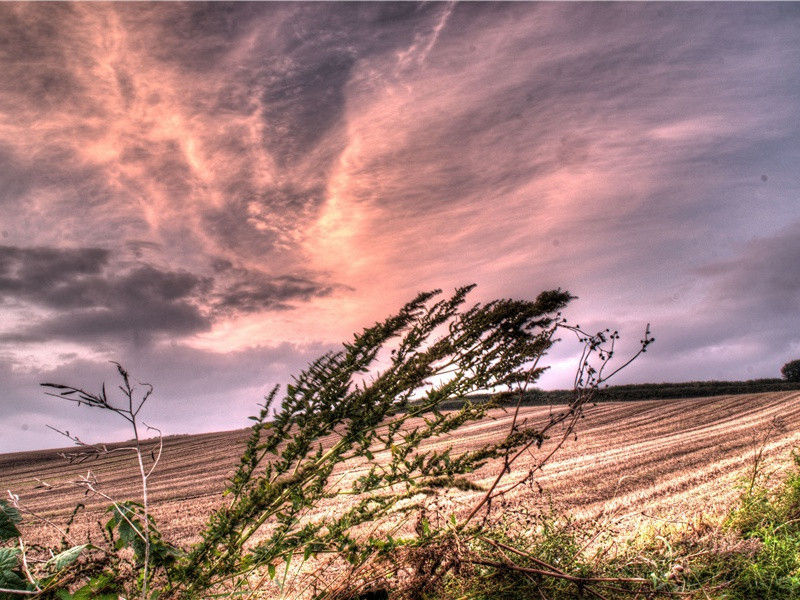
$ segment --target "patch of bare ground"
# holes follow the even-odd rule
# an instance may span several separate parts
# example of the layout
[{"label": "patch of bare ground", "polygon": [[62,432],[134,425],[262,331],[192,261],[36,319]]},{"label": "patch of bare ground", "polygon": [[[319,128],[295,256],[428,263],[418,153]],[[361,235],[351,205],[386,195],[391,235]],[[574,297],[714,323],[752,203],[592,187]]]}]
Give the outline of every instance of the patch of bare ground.
[{"label": "patch of bare ground", "polygon": [[[576,439],[568,441],[536,477],[538,485],[519,485],[506,498],[508,505],[546,509],[549,503],[568,508],[577,518],[590,519],[612,513],[630,527],[655,519],[679,519],[691,514],[723,512],[737,495],[736,482],[751,468],[755,448],[759,446],[772,419],[780,417],[784,427],[771,435],[765,446],[765,463],[777,467],[788,464],[789,450],[800,441],[800,392],[773,392],[769,393],[701,398],[603,403],[587,408]],[[220,493],[239,458],[248,430],[165,438],[163,459],[151,480],[150,497],[152,512],[166,538],[184,544],[194,541],[210,510],[224,501]],[[77,502],[85,503],[88,509],[80,512],[73,529],[76,540],[94,527],[108,501],[84,496],[82,489],[63,484],[92,469],[104,492],[118,499],[137,499],[139,481],[133,456],[122,451],[79,464],[67,464],[56,450],[0,455],[0,492],[14,491],[26,507],[58,524],[65,521]],[[511,412],[497,409],[485,420],[462,427],[456,434],[434,444],[465,450],[489,440],[500,440],[512,421]],[[524,477],[550,449],[547,443],[538,452],[520,458],[506,480],[509,484]],[[57,541],[58,533],[26,518],[25,536],[31,541],[49,543]],[[478,497],[476,492],[459,492],[444,499],[447,511],[464,511]],[[521,417],[532,423],[544,419],[560,406],[522,408]],[[364,472],[368,465],[347,464],[334,479],[348,480]],[[474,474],[473,481],[487,486],[493,474],[491,465]],[[317,517],[337,508],[334,502],[320,508]],[[41,487],[40,480],[55,487]]]}]

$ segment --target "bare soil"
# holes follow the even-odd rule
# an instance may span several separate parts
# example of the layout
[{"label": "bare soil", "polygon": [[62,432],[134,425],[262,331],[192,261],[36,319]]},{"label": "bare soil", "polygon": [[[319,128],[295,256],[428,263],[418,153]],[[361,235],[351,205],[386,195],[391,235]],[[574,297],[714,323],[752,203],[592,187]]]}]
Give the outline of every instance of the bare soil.
[{"label": "bare soil", "polygon": [[[723,512],[737,496],[737,484],[752,468],[754,452],[763,444],[765,464],[776,469],[789,463],[789,450],[800,442],[800,392],[774,392],[756,394],[670,400],[608,402],[587,408],[576,439],[568,441],[536,477],[537,484],[519,486],[507,497],[507,504],[542,510],[550,504],[568,508],[578,519],[594,519],[611,514],[632,528],[645,522],[683,519],[690,514]],[[222,491],[239,458],[248,430],[165,438],[163,459],[150,481],[151,509],[166,539],[183,544],[194,542],[210,510],[223,501]],[[55,450],[0,455],[0,492],[18,494],[25,508],[62,526],[77,503],[85,503],[72,531],[77,540],[87,531],[94,531],[108,501],[89,496],[70,482],[91,469],[104,492],[119,500],[139,498],[138,473],[132,454],[121,451],[79,464],[68,464]],[[496,409],[488,419],[463,427],[456,435],[435,443],[466,449],[503,436],[511,423],[511,413]],[[51,544],[61,537],[53,528],[26,516],[24,535],[30,540]],[[524,477],[548,449],[547,443],[539,453],[523,456],[507,479],[509,483]],[[473,491],[448,495],[451,511],[465,511],[478,496]],[[531,421],[544,420],[555,407],[524,407],[520,416]],[[493,474],[491,466],[473,475],[474,482],[487,486]],[[342,477],[356,477],[368,465],[349,465]],[[769,425],[778,416],[783,425],[764,442]]]}]

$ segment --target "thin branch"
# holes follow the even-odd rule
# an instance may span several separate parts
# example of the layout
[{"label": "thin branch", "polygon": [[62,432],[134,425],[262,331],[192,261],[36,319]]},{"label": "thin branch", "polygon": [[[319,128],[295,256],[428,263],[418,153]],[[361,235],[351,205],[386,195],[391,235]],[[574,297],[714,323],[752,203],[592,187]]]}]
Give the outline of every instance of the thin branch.
[{"label": "thin branch", "polygon": [[150,468],[145,477],[145,480],[149,479],[150,476],[155,469],[159,462],[161,458],[163,450],[163,436],[161,430],[155,427],[151,426],[146,423],[143,423],[148,431],[155,431],[158,435],[159,447],[152,464]]},{"label": "thin branch", "polygon": [[16,509],[29,515],[51,527],[61,534],[62,538],[70,540],[68,534],[51,520],[36,513],[31,510],[21,502],[18,495],[14,494],[9,490],[7,492],[11,503]]},{"label": "thin branch", "polygon": [[574,576],[549,570],[525,567],[513,564],[500,563],[484,559],[472,558],[468,558],[464,562],[501,569],[505,569],[555,578],[582,584],[591,583],[623,583],[646,584],[652,583],[648,579],[640,578],[608,577],[582,577]]},{"label": "thin branch", "polygon": [[114,507],[120,515],[131,527],[146,545],[149,541],[134,523],[126,514],[130,509],[122,506],[112,497],[99,490],[95,486],[96,480],[90,470],[86,476],[80,476],[79,480],[73,482],[75,485],[83,487],[89,491],[111,502]]},{"label": "thin branch", "polygon": [[24,543],[21,537],[18,539],[22,561],[22,568],[25,575],[28,580],[35,588],[37,592],[42,591],[37,582],[33,577],[29,569],[28,564]]}]

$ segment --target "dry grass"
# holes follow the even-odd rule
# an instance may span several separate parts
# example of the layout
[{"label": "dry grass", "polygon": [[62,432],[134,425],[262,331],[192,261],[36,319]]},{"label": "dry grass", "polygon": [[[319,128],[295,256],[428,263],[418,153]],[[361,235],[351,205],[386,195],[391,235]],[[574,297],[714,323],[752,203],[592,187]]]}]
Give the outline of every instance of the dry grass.
[{"label": "dry grass", "polygon": [[[751,467],[753,455],[771,419],[780,416],[786,428],[772,436],[765,447],[765,462],[776,465],[788,459],[788,449],[797,444],[800,430],[800,392],[775,392],[758,394],[685,399],[603,403],[587,409],[577,440],[568,442],[536,478],[546,494],[524,485],[515,489],[507,499],[533,507],[551,502],[570,507],[580,519],[614,512],[629,528],[653,519],[679,519],[688,514],[725,512],[737,493],[733,483]],[[184,544],[194,541],[210,509],[220,503],[226,479],[237,462],[248,430],[166,438],[162,462],[150,482],[152,512],[166,538]],[[62,523],[78,501],[89,506],[76,520],[76,540],[97,521],[106,501],[84,497],[82,491],[69,486],[36,490],[37,478],[52,484],[66,482],[91,468],[105,492],[119,499],[137,498],[138,475],[131,455],[115,454],[78,465],[68,465],[55,450],[0,455],[0,491],[12,490],[30,510]],[[456,437],[439,442],[465,449],[505,434],[512,415],[496,409],[489,419],[462,428]],[[59,535],[27,519],[24,535],[32,541],[55,542]],[[536,454],[521,458],[508,481],[524,476],[537,460]],[[461,491],[449,499],[453,510],[464,510],[474,495]],[[527,407],[520,414],[527,419],[544,418],[550,407]],[[356,477],[364,465],[348,465],[342,477]],[[474,474],[478,484],[488,484],[490,469]]]}]

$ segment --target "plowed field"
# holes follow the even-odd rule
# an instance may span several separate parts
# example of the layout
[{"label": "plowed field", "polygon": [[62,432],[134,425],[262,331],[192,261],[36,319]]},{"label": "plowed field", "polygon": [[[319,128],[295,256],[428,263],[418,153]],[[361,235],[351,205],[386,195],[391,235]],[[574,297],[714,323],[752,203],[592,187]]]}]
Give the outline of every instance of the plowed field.
[{"label": "plowed field", "polygon": [[[538,481],[545,493],[521,485],[510,497],[513,501],[533,505],[551,502],[570,507],[579,518],[591,518],[602,512],[615,514],[632,525],[647,519],[678,519],[690,513],[723,511],[736,496],[736,481],[752,467],[754,450],[761,445],[770,423],[779,416],[783,426],[772,433],[765,445],[765,464],[775,469],[788,464],[789,450],[800,442],[800,391],[685,399],[603,403],[587,408],[576,439],[568,442],[539,474]],[[194,538],[210,508],[220,503],[226,480],[236,463],[248,430],[166,438],[162,462],[151,480],[150,493],[154,516],[168,540],[189,542]],[[118,499],[137,498],[137,471],[130,455],[114,454],[77,465],[69,465],[54,450],[0,455],[0,491],[12,490],[28,508],[57,522],[63,522],[77,501],[86,503],[90,510],[82,512],[75,526],[84,527],[96,521],[104,499],[85,497],[82,491],[68,485],[58,485],[92,469],[103,491]],[[465,448],[504,435],[512,415],[496,409],[491,418],[462,428],[456,437],[438,443]],[[55,534],[29,521],[25,536],[38,541],[54,541]],[[523,418],[539,420],[558,407],[529,407],[522,410]],[[538,457],[523,456],[508,480],[525,475]],[[476,482],[486,484],[492,475],[488,469],[474,475]],[[473,496],[461,491],[454,501],[466,507]],[[349,465],[347,476],[356,476],[365,465]],[[37,488],[37,478],[54,485],[54,489]]]}]

